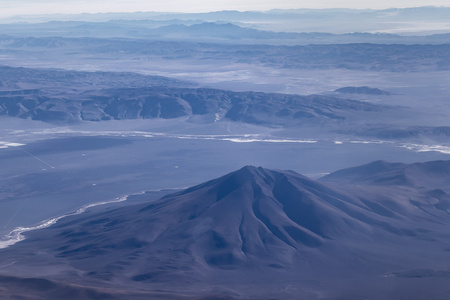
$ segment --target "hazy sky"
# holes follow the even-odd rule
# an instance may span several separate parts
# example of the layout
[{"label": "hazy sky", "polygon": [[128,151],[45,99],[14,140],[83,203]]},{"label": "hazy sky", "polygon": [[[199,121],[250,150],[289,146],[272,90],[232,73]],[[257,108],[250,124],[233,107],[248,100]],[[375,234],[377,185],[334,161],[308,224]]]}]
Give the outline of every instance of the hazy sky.
[{"label": "hazy sky", "polygon": [[120,12],[147,11],[182,12],[203,12],[223,10],[267,10],[275,8],[355,8],[361,9],[366,8],[379,9],[395,7],[440,6],[450,6],[450,0],[212,0],[208,1],[202,0],[63,0],[0,0],[0,17],[7,17],[16,15],[33,14],[73,13]]}]

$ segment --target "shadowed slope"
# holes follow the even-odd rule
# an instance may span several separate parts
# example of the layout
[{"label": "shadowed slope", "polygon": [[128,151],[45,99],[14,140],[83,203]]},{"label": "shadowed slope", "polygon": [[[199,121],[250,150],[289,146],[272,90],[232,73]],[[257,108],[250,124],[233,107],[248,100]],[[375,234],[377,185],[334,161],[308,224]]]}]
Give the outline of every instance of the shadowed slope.
[{"label": "shadowed slope", "polygon": [[[447,210],[449,197],[444,189],[418,190],[410,186],[403,188],[376,185],[334,186],[315,181],[291,171],[279,171],[247,166],[230,174],[164,197],[157,202],[126,207],[98,213],[89,213],[64,219],[50,228],[30,233],[25,241],[2,251],[6,271],[19,276],[48,274],[47,278],[60,278],[92,285],[133,287],[144,290],[170,290],[197,294],[201,291],[215,292],[214,287],[227,288],[221,294],[246,296],[265,295],[268,291],[289,297],[297,293],[285,288],[289,286],[299,293],[308,278],[319,278],[326,281],[336,277],[353,278],[363,274],[367,277],[403,270],[424,268],[435,269],[436,257],[448,258],[448,251],[439,250],[447,235],[446,229],[450,220]],[[374,174],[384,174],[406,168],[410,177],[421,170],[441,177],[447,171],[440,162],[412,165],[377,163],[344,173],[349,178],[357,178],[356,174],[364,174],[370,178]],[[422,255],[433,252],[433,257]],[[316,299],[308,294],[303,294],[310,299]]]}]

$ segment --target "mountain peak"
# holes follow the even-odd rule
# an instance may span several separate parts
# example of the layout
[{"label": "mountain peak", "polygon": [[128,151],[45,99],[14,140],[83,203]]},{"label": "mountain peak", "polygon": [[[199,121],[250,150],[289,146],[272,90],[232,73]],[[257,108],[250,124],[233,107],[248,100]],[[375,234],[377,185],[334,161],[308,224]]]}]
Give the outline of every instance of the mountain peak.
[{"label": "mountain peak", "polygon": [[263,177],[268,176],[268,173],[273,171],[271,171],[259,166],[258,167],[250,165],[247,165],[236,171],[229,174],[231,176],[248,176],[248,179],[258,177]]},{"label": "mountain peak", "polygon": [[258,172],[263,170],[263,168],[259,166],[258,167],[251,165],[247,165],[245,166],[240,169],[234,172],[252,172],[250,173]]}]

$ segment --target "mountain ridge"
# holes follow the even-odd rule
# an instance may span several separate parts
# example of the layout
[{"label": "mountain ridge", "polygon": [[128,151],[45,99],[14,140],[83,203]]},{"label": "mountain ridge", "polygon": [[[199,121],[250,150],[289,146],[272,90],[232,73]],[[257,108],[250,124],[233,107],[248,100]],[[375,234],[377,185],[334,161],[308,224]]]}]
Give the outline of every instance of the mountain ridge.
[{"label": "mountain ridge", "polygon": [[323,182],[333,182],[376,185],[400,185],[417,187],[426,186],[429,188],[443,188],[447,187],[449,183],[450,167],[450,161],[442,161],[437,161],[409,164],[395,163],[391,163],[384,161],[377,161],[361,166],[340,170],[325,176],[320,179]]},{"label": "mountain ridge", "polygon": [[[274,93],[250,92],[238,92],[208,88],[194,88],[189,83],[158,76],[146,76],[130,73],[98,72],[82,72],[55,70],[0,67],[6,71],[0,77],[3,81],[3,86],[0,92],[0,115],[4,115],[49,122],[63,122],[98,121],[132,119],[150,119],[157,118],[168,119],[184,117],[196,117],[208,122],[215,122],[223,118],[233,121],[270,126],[274,126],[307,123],[339,122],[344,120],[354,112],[375,112],[389,109],[388,107],[355,100],[350,100],[321,95],[297,95]],[[47,86],[39,88],[34,87],[42,83],[42,79],[47,82]],[[60,84],[64,84],[65,89],[61,90]],[[27,88],[22,88],[19,83]]]}]

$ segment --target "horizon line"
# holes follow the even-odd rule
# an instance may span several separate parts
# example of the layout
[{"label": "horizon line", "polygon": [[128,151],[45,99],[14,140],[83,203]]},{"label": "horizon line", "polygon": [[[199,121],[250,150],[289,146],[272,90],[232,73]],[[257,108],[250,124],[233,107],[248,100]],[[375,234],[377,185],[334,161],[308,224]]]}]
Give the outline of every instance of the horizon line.
[{"label": "horizon line", "polygon": [[216,10],[193,12],[154,10],[117,11],[86,12],[72,13],[61,12],[51,13],[43,13],[39,14],[33,13],[18,14],[2,17],[0,15],[0,19],[8,19],[25,17],[54,16],[67,16],[90,15],[124,14],[152,13],[157,14],[182,14],[186,15],[195,14],[206,14],[226,12],[247,13],[264,13],[278,11],[316,11],[339,10],[343,11],[347,10],[352,11],[376,11],[397,10],[401,10],[431,8],[450,8],[450,3],[448,6],[440,5],[411,6],[405,7],[370,8],[331,7],[327,8],[284,8],[260,9],[248,10],[230,9]]}]

